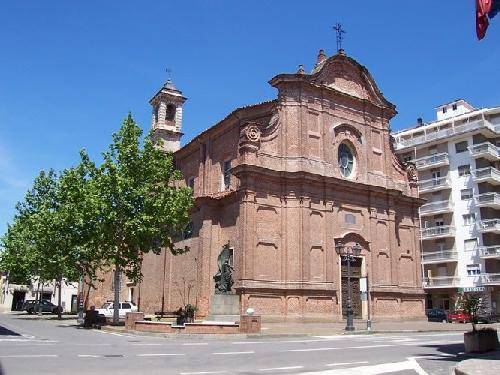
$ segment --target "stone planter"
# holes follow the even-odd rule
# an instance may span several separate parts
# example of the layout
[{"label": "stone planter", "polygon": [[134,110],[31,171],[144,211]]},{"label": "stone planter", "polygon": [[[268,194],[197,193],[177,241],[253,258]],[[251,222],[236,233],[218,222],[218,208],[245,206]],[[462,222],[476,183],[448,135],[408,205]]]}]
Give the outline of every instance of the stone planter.
[{"label": "stone planter", "polygon": [[465,352],[468,353],[473,353],[471,352],[479,353],[491,351],[497,349],[499,345],[497,333],[496,329],[484,329],[482,330],[472,331],[464,333],[464,338]]}]

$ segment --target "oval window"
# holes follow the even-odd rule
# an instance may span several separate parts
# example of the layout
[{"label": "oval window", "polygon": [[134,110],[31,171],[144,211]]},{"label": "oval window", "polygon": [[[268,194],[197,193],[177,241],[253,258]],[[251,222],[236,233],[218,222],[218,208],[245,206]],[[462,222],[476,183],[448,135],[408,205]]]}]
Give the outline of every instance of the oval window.
[{"label": "oval window", "polygon": [[344,177],[348,177],[352,174],[354,166],[354,157],[350,147],[343,143],[339,145],[338,154],[338,162],[340,169],[341,173]]}]

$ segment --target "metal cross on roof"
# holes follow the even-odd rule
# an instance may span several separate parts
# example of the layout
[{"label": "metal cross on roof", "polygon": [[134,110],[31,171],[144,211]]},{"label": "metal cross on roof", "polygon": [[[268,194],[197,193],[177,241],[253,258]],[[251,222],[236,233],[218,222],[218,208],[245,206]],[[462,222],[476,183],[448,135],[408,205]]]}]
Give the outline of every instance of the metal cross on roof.
[{"label": "metal cross on roof", "polygon": [[167,67],[165,70],[167,74],[168,79],[171,80],[173,71],[171,68]]},{"label": "metal cross on roof", "polygon": [[343,36],[346,32],[346,31],[342,29],[342,25],[339,23],[338,23],[332,28],[336,31],[336,35],[337,51],[338,51],[342,50],[342,46]]}]

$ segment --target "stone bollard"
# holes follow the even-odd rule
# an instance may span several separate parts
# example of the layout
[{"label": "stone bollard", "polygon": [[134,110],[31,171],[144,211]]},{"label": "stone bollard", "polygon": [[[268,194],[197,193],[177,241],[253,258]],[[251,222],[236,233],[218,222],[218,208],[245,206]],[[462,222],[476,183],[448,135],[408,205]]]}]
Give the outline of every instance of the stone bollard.
[{"label": "stone bollard", "polygon": [[127,312],[126,315],[125,324],[125,328],[128,330],[134,330],[135,328],[135,322],[144,320],[144,313],[142,312]]},{"label": "stone bollard", "polygon": [[260,333],[261,331],[261,316],[249,315],[242,315],[240,318],[240,332],[243,333]]}]

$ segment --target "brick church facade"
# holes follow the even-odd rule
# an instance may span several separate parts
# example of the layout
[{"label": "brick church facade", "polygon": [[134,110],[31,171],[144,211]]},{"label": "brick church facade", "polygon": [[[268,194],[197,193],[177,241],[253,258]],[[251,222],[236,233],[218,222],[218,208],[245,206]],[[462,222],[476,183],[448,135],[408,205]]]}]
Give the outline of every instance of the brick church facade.
[{"label": "brick church facade", "polygon": [[[133,299],[145,313],[160,312],[163,300],[164,309],[170,311],[190,303],[198,306],[198,315],[207,316],[214,291],[213,275],[217,272],[217,258],[223,246],[228,243],[231,247],[235,294],[239,294],[242,312],[251,307],[260,315],[267,317],[341,320],[346,301],[345,265],[335,250],[336,241],[349,246],[359,243],[363,249],[353,266],[353,301],[356,316],[366,317],[369,308],[373,318],[420,318],[424,316],[424,297],[421,280],[418,209],[422,202],[418,197],[415,170],[402,164],[393,152],[388,121],[397,113],[394,105],[385,99],[367,69],[341,51],[328,59],[321,50],[313,71],[307,74],[302,67],[294,74],[280,74],[268,81],[278,92],[276,99],[236,109],[225,118],[180,148],[182,109],[185,97],[169,80],[150,102],[153,107],[152,125],[156,135],[164,139],[166,149],[175,152],[176,165],[182,171],[186,184],[193,188],[195,200],[191,227],[176,244],[192,249],[179,257],[166,253],[146,256],[143,265],[144,279],[140,285],[121,284],[121,299]],[[107,280],[92,296],[96,305],[113,295]],[[369,287],[369,301],[364,292],[366,283]]]}]

